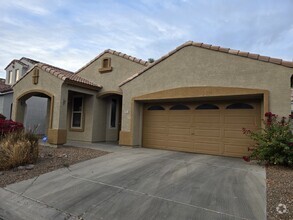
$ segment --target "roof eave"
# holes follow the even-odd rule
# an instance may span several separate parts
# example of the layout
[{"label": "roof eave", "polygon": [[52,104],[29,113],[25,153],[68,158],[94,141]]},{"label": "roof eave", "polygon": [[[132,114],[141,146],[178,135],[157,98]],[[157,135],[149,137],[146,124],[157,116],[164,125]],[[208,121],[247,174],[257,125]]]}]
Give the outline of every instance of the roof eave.
[{"label": "roof eave", "polygon": [[98,86],[98,85],[96,86],[87,84],[74,81],[68,78],[67,77],[64,81],[65,84],[70,85],[77,86],[83,88],[90,89],[88,90],[100,91],[102,88],[102,86]]},{"label": "roof eave", "polygon": [[0,96],[9,94],[13,93],[13,89],[10,90],[6,91],[4,91],[0,92]]},{"label": "roof eave", "polygon": [[15,59],[13,60],[8,64],[4,70],[5,70],[10,66],[11,66],[12,63],[16,62],[25,67],[28,67],[28,65],[19,60]]}]

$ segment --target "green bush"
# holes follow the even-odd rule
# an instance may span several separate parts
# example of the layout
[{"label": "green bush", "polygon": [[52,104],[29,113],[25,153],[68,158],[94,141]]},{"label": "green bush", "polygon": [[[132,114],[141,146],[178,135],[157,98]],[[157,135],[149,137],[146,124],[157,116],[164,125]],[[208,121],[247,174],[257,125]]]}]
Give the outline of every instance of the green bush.
[{"label": "green bush", "polygon": [[257,131],[251,131],[247,129],[243,129],[244,134],[248,135],[251,139],[255,141],[255,145],[251,149],[252,153],[248,159],[258,160],[259,162],[269,164],[293,166],[293,136],[291,128],[292,128],[292,114],[287,119],[286,117],[278,118],[278,116],[268,111],[265,115],[265,120],[263,120],[264,128]]},{"label": "green bush", "polygon": [[39,149],[38,144],[38,138],[35,134],[22,131],[17,132],[13,132],[6,135],[3,138],[0,142],[0,170],[4,170],[16,167],[22,165],[35,163],[38,158]]}]

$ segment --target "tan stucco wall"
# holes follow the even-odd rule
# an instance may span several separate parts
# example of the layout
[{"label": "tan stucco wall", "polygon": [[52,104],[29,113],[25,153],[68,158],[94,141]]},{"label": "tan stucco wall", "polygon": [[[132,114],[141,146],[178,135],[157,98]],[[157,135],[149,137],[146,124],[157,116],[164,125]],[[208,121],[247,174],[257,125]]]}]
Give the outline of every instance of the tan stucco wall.
[{"label": "tan stucco wall", "polygon": [[[85,141],[92,142],[93,138],[92,136],[93,128],[95,122],[94,119],[96,112],[96,105],[94,105],[96,97],[97,92],[95,91],[85,89],[69,85],[63,85],[63,90],[61,90],[65,93],[68,92],[67,115],[67,131],[68,129],[67,136],[68,140]],[[83,127],[81,130],[77,130],[71,129],[72,106],[72,98],[76,95],[80,95],[85,98],[83,100]]]},{"label": "tan stucco wall", "polygon": [[[293,69],[269,63],[254,60],[233,55],[190,46],[188,46],[168,58],[128,83],[122,86],[123,96],[122,119],[122,132],[129,132],[131,129],[131,115],[134,110],[137,116],[139,106],[131,104],[134,97],[141,96],[145,94],[176,88],[185,87],[210,86],[219,87],[235,87],[269,90],[269,110],[279,115],[288,115],[290,112],[290,78],[293,73]],[[139,122],[136,120],[136,124]]]},{"label": "tan stucco wall", "polygon": [[[146,67],[145,66],[115,55],[108,53],[106,53],[98,59],[82,70],[77,74],[89,80],[102,86],[103,87],[100,91],[99,94],[113,93],[117,92],[120,94],[122,94],[119,84],[126,79],[142,69]],[[94,99],[93,106],[93,119],[92,140],[93,142],[104,141],[113,141],[117,140],[118,136],[118,128],[114,129],[109,127],[109,120],[110,102],[108,98],[99,97]],[[99,70],[102,65],[102,60],[107,57],[107,58],[111,58],[111,63],[112,71],[103,73],[100,73]],[[117,116],[117,121],[119,118]]]},{"label": "tan stucco wall", "polygon": [[116,113],[117,127],[115,128],[110,128],[110,117],[111,107],[110,109],[111,103],[111,98],[113,98],[113,96],[109,96],[111,97],[103,98],[96,98],[94,104],[94,115],[93,122],[94,122],[93,126],[92,135],[93,139],[92,140],[93,142],[104,141],[117,141],[118,137],[118,133],[119,109],[119,103],[116,104],[118,104]]},{"label": "tan stucco wall", "polygon": [[[32,84],[32,79],[33,71],[30,72],[16,84],[13,88],[14,92],[13,99],[13,106],[17,105],[17,99],[22,95],[28,92],[29,91],[44,91],[50,93],[54,98],[54,106],[52,116],[53,116],[52,123],[52,128],[56,128],[60,127],[60,124],[65,130],[65,124],[61,125],[59,119],[60,119],[59,114],[62,107],[61,102],[60,104],[60,99],[56,99],[55,97],[60,97],[61,91],[61,89],[63,81],[47,73],[40,69],[39,72],[39,81],[37,85]],[[14,121],[16,118],[16,109],[17,108],[13,107],[12,113],[12,117]],[[61,123],[65,123],[63,122],[61,121]]]},{"label": "tan stucco wall", "polygon": [[107,111],[107,101],[104,99],[95,98],[94,101],[94,107],[93,124],[92,137],[93,137],[92,141],[94,142],[105,141],[106,137],[106,125],[107,117],[106,119]]},{"label": "tan stucco wall", "polygon": [[[110,91],[121,91],[120,87],[119,89],[119,84],[126,79],[145,67],[145,66],[126,59],[118,56],[107,53],[106,53],[98,59],[84,69],[80,72],[77,74],[93,82],[103,86],[101,92]],[[111,58],[111,62],[112,70],[111,72],[100,73],[98,68],[101,68],[101,63],[103,59],[103,58],[107,57]]]}]

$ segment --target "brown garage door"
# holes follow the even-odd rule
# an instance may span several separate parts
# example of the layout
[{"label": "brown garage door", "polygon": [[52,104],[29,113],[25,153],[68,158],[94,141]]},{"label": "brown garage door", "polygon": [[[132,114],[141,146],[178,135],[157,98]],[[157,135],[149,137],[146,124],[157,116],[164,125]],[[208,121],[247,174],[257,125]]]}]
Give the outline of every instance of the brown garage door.
[{"label": "brown garage door", "polygon": [[209,154],[231,156],[240,157],[248,154],[248,146],[253,142],[241,132],[243,127],[253,130],[260,126],[260,105],[258,101],[241,101],[197,103],[166,103],[146,104],[144,108],[143,133],[143,147],[166,149],[171,150]]}]

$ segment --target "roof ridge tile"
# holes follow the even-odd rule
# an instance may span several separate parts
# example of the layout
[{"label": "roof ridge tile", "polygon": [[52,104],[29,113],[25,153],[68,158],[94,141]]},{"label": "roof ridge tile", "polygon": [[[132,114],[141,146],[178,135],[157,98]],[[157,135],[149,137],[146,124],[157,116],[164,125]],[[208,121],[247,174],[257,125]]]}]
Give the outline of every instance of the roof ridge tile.
[{"label": "roof ridge tile", "polygon": [[[107,49],[98,55],[93,59],[87,63],[82,67],[75,72],[75,74],[77,74],[81,71],[87,67],[102,56],[107,53],[113,54],[123,58],[142,65],[146,66],[150,63],[149,62],[144,60],[140,59],[137,58],[127,54],[110,49]],[[140,62],[140,60],[144,61],[142,62]]]},{"label": "roof ridge tile", "polygon": [[268,56],[259,55],[258,60],[262,61],[269,62],[270,57]]},{"label": "roof ridge tile", "polygon": [[221,52],[228,53],[230,49],[230,48],[223,47],[219,47],[219,50],[217,50]]},{"label": "roof ridge tile", "polygon": [[239,51],[240,50],[229,49],[228,53],[236,55],[238,55]]},{"label": "roof ridge tile", "polygon": [[259,54],[251,53],[249,53],[248,56],[248,58],[254,59],[258,60]]}]

